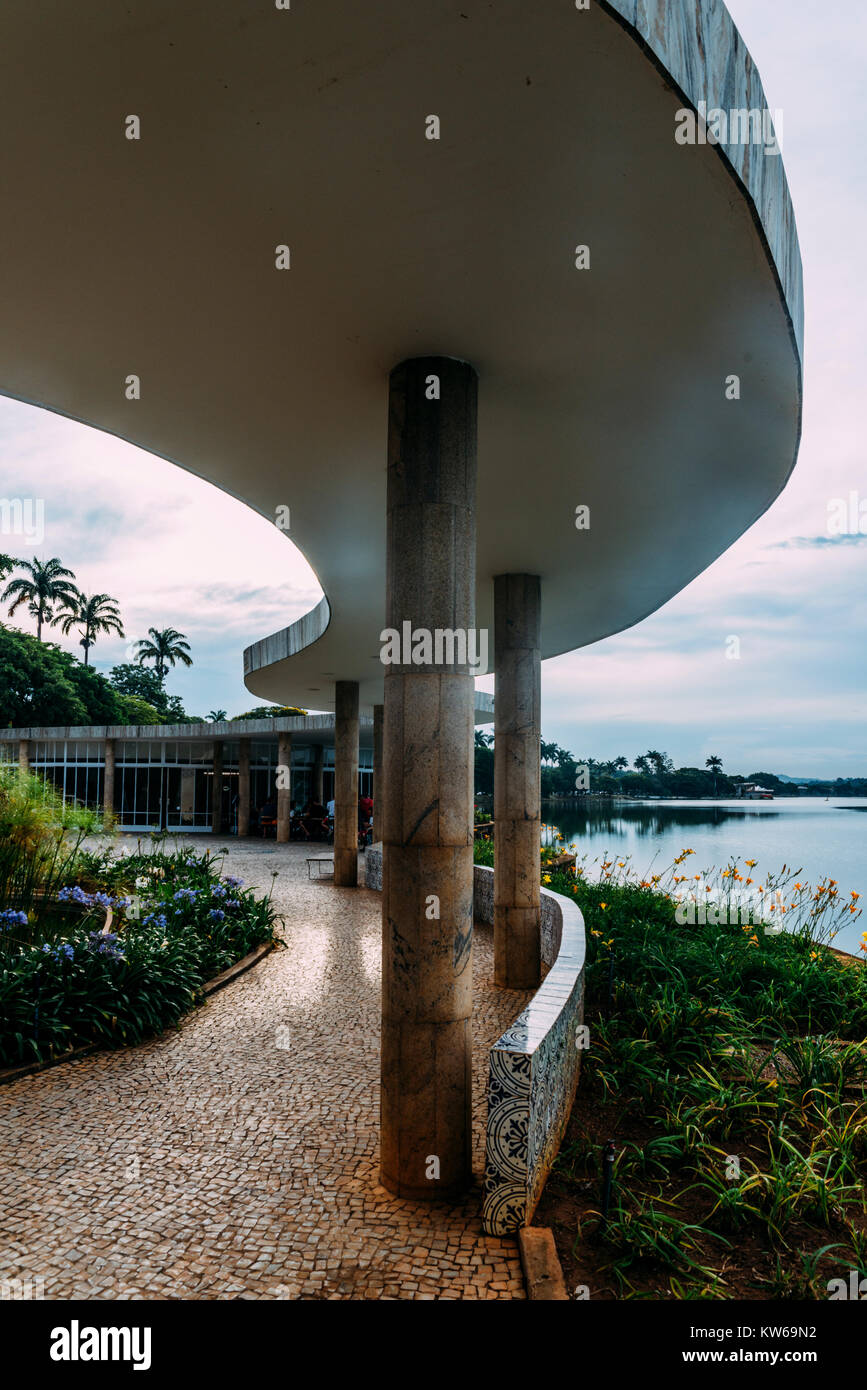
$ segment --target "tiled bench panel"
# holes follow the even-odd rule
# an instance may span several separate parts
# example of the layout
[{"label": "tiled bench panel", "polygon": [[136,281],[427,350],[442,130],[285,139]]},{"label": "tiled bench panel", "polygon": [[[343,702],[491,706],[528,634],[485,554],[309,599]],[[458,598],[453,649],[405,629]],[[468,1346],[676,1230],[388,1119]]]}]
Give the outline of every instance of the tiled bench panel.
[{"label": "tiled bench panel", "polygon": [[[583,916],[575,903],[560,895],[541,889],[542,957],[551,967],[546,978],[526,1008],[491,1048],[488,1087],[488,1111],[483,1225],[488,1234],[505,1234],[529,1223],[563,1136],[577,1085],[581,1052],[578,1031],[583,1021],[585,943]],[[474,915],[482,922],[493,921],[493,869],[474,866]],[[366,853],[366,885],[382,891],[382,846],[374,845]]]}]

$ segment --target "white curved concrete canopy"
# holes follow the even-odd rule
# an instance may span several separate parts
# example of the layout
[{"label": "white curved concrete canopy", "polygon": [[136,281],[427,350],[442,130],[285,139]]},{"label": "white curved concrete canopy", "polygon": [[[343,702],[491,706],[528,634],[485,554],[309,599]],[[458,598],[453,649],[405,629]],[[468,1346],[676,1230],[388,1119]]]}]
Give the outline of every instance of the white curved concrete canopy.
[{"label": "white curved concrete canopy", "polygon": [[[111,431],[206,478],[269,517],[289,506],[292,538],[314,566],[328,601],[301,625],[249,651],[246,684],[258,697],[330,709],[334,679],[360,680],[362,707],[382,698],[379,637],[384,615],[386,394],[389,368],[407,356],[446,354],[472,361],[479,373],[478,627],[492,627],[492,576],[512,570],[543,576],[543,656],[571,650],[629,626],[667,601],[734,541],[780,493],[796,458],[800,421],[801,277],[794,223],[779,155],[675,143],[675,112],[687,99],[727,107],[763,102],[759,80],[720,0],[618,0],[580,12],[570,4],[381,1],[295,0],[288,12],[247,0],[137,0],[119,9],[91,0],[66,8],[13,0],[5,6],[0,74],[6,120],[0,163],[5,193],[0,233],[0,390]],[[290,245],[291,270],[274,269],[275,246]],[[574,269],[577,244],[591,246],[591,270]],[[742,400],[725,400],[724,381],[740,374]],[[425,140],[425,116],[441,117],[441,140]],[[590,505],[591,530],[575,530],[576,505]],[[124,398],[129,373],[141,376],[141,401]],[[141,117],[141,140],[124,138],[124,118]]]}]

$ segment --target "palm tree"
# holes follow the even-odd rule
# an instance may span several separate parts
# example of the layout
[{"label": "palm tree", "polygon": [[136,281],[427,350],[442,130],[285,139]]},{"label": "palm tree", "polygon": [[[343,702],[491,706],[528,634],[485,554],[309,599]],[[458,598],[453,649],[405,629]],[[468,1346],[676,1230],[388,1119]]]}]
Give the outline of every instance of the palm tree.
[{"label": "palm tree", "polygon": [[212,710],[208,713],[207,718],[210,722],[221,722],[227,719],[227,711],[222,709],[217,710]]},{"label": "palm tree", "polygon": [[81,635],[80,645],[84,648],[85,655],[84,664],[88,666],[90,649],[99,634],[115,633],[121,637],[125,636],[116,601],[106,594],[97,594],[89,597],[79,593],[75,608],[60,619],[62,632],[67,635],[73,627],[77,627]]},{"label": "palm tree", "polygon": [[559,750],[556,742],[546,742],[543,738],[541,741],[541,761],[544,763],[554,764],[557,759],[557,755]]},{"label": "palm tree", "polygon": [[183,634],[172,628],[159,630],[152,627],[148,629],[150,639],[144,639],[134,643],[138,650],[136,659],[139,664],[153,660],[160,682],[164,681],[169,665],[173,667],[179,661],[188,666],[193,665],[188,642]]},{"label": "palm tree", "polygon": [[9,610],[11,616],[20,605],[27,603],[31,614],[37,620],[37,638],[41,641],[43,624],[48,625],[61,621],[63,613],[54,614],[55,604],[62,610],[75,608],[81,595],[75,585],[73,572],[62,565],[58,558],[52,558],[44,562],[37,559],[18,561],[19,565],[30,577],[19,577],[9,582],[2,596],[3,601],[12,600]]},{"label": "palm tree", "polygon": [[665,773],[673,770],[673,765],[671,760],[666,753],[655,750],[648,750],[646,757],[648,763],[651,764],[657,776],[661,776]]},{"label": "palm tree", "polygon": [[716,755],[712,755],[706,761],[705,766],[709,768],[713,773],[714,779],[714,797],[717,797],[717,779],[718,773],[722,771],[723,765],[722,759]]},{"label": "palm tree", "polygon": [[624,755],[620,755],[615,759],[614,759],[611,765],[615,773],[627,769],[629,765],[628,760]]}]

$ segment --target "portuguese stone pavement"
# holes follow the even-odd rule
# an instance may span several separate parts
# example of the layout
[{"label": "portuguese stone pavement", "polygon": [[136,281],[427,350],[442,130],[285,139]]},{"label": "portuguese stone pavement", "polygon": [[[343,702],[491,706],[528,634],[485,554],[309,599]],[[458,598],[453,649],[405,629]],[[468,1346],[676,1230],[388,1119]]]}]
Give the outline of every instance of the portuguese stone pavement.
[{"label": "portuguese stone pavement", "polygon": [[521,1299],[524,1295],[516,1242],[482,1235],[479,1212],[483,1161],[487,1049],[523,1007],[527,995],[493,989],[491,928],[479,926],[475,936],[474,1091],[474,1187],[461,1203],[414,1204],[397,1199],[378,1185],[378,1072],[380,956],[380,895],[307,879],[305,846],[226,839],[210,845],[226,852],[224,871],[275,894],[285,945],[217,993],[176,1030],[134,1049],[94,1054],[0,1087],[0,1279],[30,1281],[48,1299]]}]

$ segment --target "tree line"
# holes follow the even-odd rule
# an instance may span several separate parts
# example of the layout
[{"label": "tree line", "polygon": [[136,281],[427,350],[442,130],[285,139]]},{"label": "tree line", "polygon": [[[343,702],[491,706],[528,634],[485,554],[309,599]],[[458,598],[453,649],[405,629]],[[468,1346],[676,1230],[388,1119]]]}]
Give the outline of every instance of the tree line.
[{"label": "tree line", "polygon": [[[197,721],[199,716],[187,716],[178,697],[166,694],[165,683],[169,669],[179,663],[189,667],[194,663],[186,636],[174,628],[149,628],[148,637],[133,643],[134,661],[113,668],[107,679],[90,666],[90,651],[102,635],[126,636],[118,602],[107,593],[86,594],[76,585],[74,573],[57,558],[22,560],[0,554],[0,583],[7,581],[0,598],[7,606],[10,617],[23,608],[36,622],[36,637],[0,623],[0,719],[6,727],[98,723],[128,724]],[[83,663],[44,638],[44,633],[54,627],[66,635],[76,631],[84,654]]]},{"label": "tree line", "polygon": [[[765,770],[742,775],[724,772],[722,757],[713,754],[706,759],[704,767],[676,767],[667,753],[651,749],[630,761],[624,754],[610,760],[598,760],[591,757],[577,758],[568,750],[543,739],[540,744],[541,788],[543,797],[571,797],[587,793],[633,797],[730,798],[738,795],[738,788],[745,783],[756,783],[780,795],[792,795],[795,788],[791,782]],[[475,786],[477,795],[493,795],[494,761],[493,736],[482,731],[475,731]],[[805,784],[808,795],[867,795],[867,778],[810,780]]]},{"label": "tree line", "polygon": [[[36,636],[0,623],[0,726],[17,727],[108,724],[121,725],[187,724],[227,720],[225,709],[211,709],[207,716],[186,713],[180,697],[166,693],[166,677],[175,665],[192,666],[193,660],[187,636],[172,627],[148,629],[148,637],[133,643],[134,660],[114,666],[106,677],[90,665],[90,652],[100,637],[107,635],[126,637],[118,601],[104,593],[86,595],[77,586],[74,573],[56,557],[46,560],[19,560],[0,553],[0,602],[7,604],[10,617],[23,608],[36,622]],[[83,662],[45,638],[46,631],[57,627],[65,636],[77,631],[84,654]],[[232,721],[307,713],[293,706],[258,706],[232,717]]]}]

